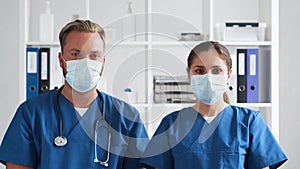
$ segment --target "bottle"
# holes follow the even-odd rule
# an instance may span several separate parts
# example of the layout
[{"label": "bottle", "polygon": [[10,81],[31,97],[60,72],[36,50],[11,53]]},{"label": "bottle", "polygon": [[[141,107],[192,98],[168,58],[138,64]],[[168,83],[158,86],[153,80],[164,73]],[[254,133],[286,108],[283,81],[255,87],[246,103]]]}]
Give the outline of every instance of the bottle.
[{"label": "bottle", "polygon": [[45,1],[46,5],[46,11],[40,15],[40,41],[43,42],[53,42],[54,36],[54,16],[55,15],[51,14],[50,5],[50,0],[47,0]]},{"label": "bottle", "polygon": [[136,23],[136,16],[133,12],[132,4],[132,0],[128,0],[127,3],[127,14],[123,17],[122,22],[123,20],[123,40],[130,41],[136,41],[137,26]]}]

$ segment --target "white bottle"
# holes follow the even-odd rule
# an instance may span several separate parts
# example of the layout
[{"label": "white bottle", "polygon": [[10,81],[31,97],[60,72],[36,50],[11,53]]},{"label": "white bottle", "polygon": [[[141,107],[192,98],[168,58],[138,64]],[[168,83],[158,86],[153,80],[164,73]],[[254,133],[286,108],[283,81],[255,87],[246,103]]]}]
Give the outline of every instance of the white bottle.
[{"label": "white bottle", "polygon": [[43,42],[53,42],[54,36],[54,16],[55,15],[51,14],[50,7],[50,3],[52,3],[48,0],[45,1],[46,5],[46,9],[45,13],[41,14],[40,17],[40,41]]},{"label": "white bottle", "polygon": [[127,3],[127,14],[123,17],[122,22],[123,20],[123,40],[130,41],[136,41],[136,35],[137,31],[136,22],[136,16],[133,12],[132,4],[132,0],[128,0]]}]

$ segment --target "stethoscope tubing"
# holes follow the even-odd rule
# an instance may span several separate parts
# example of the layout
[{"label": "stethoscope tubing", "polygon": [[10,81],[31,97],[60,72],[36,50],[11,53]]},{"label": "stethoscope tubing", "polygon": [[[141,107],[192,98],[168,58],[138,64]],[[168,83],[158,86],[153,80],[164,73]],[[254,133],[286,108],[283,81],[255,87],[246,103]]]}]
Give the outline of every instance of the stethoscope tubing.
[{"label": "stethoscope tubing", "polygon": [[[105,117],[104,104],[104,100],[100,92],[97,89],[98,97],[100,97],[102,105],[102,109],[101,114],[99,120],[98,118],[95,125],[94,136],[94,145],[95,157],[94,162],[96,162],[106,167],[108,167],[108,163],[110,156],[109,158],[111,139],[111,132],[110,134],[109,129],[106,125],[105,129],[106,128],[108,132],[108,138],[107,153],[107,157],[105,161],[100,161],[97,156],[97,128],[100,120],[102,120],[102,117],[106,122]],[[54,106],[58,122],[59,128],[59,134],[54,140],[55,145],[59,147],[64,146],[67,144],[67,138],[63,136],[63,122],[62,115],[61,111],[59,107],[59,96],[64,86],[62,86],[62,87],[58,89],[57,94],[54,101]]]}]

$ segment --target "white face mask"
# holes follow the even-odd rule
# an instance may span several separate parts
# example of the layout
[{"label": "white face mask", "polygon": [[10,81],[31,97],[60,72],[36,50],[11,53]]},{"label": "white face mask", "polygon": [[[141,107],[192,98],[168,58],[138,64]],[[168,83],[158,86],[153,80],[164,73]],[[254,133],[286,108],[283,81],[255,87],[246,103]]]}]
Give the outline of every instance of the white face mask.
[{"label": "white face mask", "polygon": [[226,75],[217,75],[209,73],[207,73],[203,75],[192,75],[191,78],[191,82],[190,87],[191,91],[195,94],[196,98],[208,105],[211,105],[215,103],[224,93],[227,89],[226,83],[227,77]]},{"label": "white face mask", "polygon": [[66,80],[72,88],[81,93],[86,92],[90,90],[96,86],[100,80],[100,70],[101,62],[88,59],[89,58],[83,58],[85,59],[67,61],[66,63],[67,65],[67,69]]}]

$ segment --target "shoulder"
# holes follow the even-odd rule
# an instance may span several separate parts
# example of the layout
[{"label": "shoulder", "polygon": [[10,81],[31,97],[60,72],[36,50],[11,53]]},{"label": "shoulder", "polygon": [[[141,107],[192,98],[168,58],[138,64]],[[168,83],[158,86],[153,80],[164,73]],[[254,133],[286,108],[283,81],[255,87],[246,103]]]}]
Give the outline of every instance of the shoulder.
[{"label": "shoulder", "polygon": [[173,112],[165,116],[162,121],[165,122],[174,122],[176,119],[181,120],[188,120],[190,118],[194,118],[199,114],[191,107],[185,107],[187,108],[183,108],[179,110]]},{"label": "shoulder", "polygon": [[166,130],[169,130],[170,132],[174,130],[175,131],[180,128],[182,128],[186,126],[190,126],[194,124],[198,116],[198,113],[191,107],[187,107],[173,112],[165,116],[162,120],[159,126],[156,134],[158,134]]},{"label": "shoulder", "polygon": [[31,111],[29,112],[34,112],[36,110],[47,108],[53,104],[54,98],[56,96],[57,92],[57,90],[51,90],[33,97],[29,99],[28,99],[22,103],[20,105],[18,109],[19,110],[28,109]]},{"label": "shoulder", "polygon": [[103,92],[100,92],[101,95],[104,101],[104,104],[107,106],[117,108],[119,110],[123,108],[129,109],[127,108],[129,108],[133,111],[137,112],[137,110],[132,106],[123,100],[120,99],[110,95]]},{"label": "shoulder", "polygon": [[51,90],[46,92],[33,97],[23,102],[23,104],[29,105],[32,106],[38,106],[49,105],[50,102],[53,102],[54,99],[57,94],[58,91],[55,89]]},{"label": "shoulder", "polygon": [[34,119],[41,118],[45,118],[49,113],[51,111],[54,109],[54,98],[57,92],[56,90],[53,90],[46,92],[37,96],[28,99],[19,105],[14,116],[14,119],[24,120],[30,122],[28,121],[34,122]]},{"label": "shoulder", "polygon": [[100,92],[104,102],[105,108],[104,112],[107,119],[113,127],[117,130],[121,130],[121,131],[124,135],[129,134],[130,137],[135,137],[148,138],[148,136],[144,127],[143,122],[140,117],[140,114],[137,109],[130,105],[126,102],[122,100],[107,94],[103,92]]},{"label": "shoulder", "polygon": [[226,108],[226,113],[230,113],[231,112],[233,117],[236,117],[238,122],[243,124],[244,125],[248,126],[252,124],[257,118],[262,118],[262,116],[259,111],[256,111],[248,108],[237,106],[231,105]]},{"label": "shoulder", "polygon": [[100,92],[104,102],[106,114],[107,113],[109,112],[108,116],[114,116],[114,118],[120,117],[119,118],[137,122],[141,122],[139,115],[139,113],[137,109],[126,102],[120,99],[110,95],[103,92]]}]

